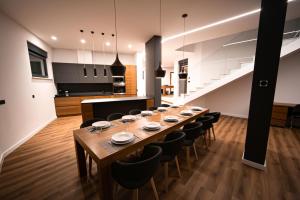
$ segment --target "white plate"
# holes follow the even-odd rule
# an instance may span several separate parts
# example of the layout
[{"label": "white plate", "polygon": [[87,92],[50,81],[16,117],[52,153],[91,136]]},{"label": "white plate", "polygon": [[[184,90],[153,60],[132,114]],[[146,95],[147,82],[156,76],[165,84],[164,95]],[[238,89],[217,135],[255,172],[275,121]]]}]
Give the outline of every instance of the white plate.
[{"label": "white plate", "polygon": [[147,124],[143,126],[143,129],[148,130],[159,130],[161,127],[160,123],[156,122],[151,122],[147,123]]},{"label": "white plate", "polygon": [[157,110],[161,112],[166,111],[167,111],[167,108],[163,107],[158,107]]},{"label": "white plate", "polygon": [[195,106],[191,108],[193,111],[202,111],[204,109],[201,107]]},{"label": "white plate", "polygon": [[136,120],[136,116],[132,115],[126,115],[122,117],[122,121],[124,122],[135,121]]},{"label": "white plate", "polygon": [[108,121],[97,121],[99,122],[95,122],[91,125],[94,127],[99,128],[107,128],[111,126],[111,123]]},{"label": "white plate", "polygon": [[142,111],[141,114],[143,116],[149,116],[153,115],[153,111],[152,111],[144,110],[146,111]]},{"label": "white plate", "polygon": [[169,107],[174,108],[178,108],[179,106],[180,105],[173,104]]},{"label": "white plate", "polygon": [[133,136],[133,138],[127,141],[123,142],[118,142],[111,139],[111,142],[114,144],[121,145],[131,143],[133,141],[134,141],[135,138]]},{"label": "white plate", "polygon": [[111,140],[114,144],[115,143],[121,144],[131,142],[134,137],[134,135],[132,133],[128,132],[123,132],[123,131],[112,135]]},{"label": "white plate", "polygon": [[189,116],[193,115],[193,111],[191,110],[183,110],[179,113],[182,115]]},{"label": "white plate", "polygon": [[175,116],[165,116],[164,119],[164,121],[169,122],[178,122],[178,118]]}]

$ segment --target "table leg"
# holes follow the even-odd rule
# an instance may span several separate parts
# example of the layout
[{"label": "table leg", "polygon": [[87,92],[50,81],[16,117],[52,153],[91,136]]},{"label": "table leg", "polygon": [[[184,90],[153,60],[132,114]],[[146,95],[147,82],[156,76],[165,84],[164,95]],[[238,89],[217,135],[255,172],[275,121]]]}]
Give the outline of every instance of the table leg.
[{"label": "table leg", "polygon": [[75,141],[75,146],[77,161],[77,165],[80,177],[83,178],[87,176],[87,171],[86,164],[85,153],[83,148],[76,140],[75,138],[74,143]]},{"label": "table leg", "polygon": [[107,162],[97,162],[97,171],[99,184],[98,182],[98,189],[99,195],[101,200],[112,200],[113,198],[113,182],[111,174],[111,163]]}]

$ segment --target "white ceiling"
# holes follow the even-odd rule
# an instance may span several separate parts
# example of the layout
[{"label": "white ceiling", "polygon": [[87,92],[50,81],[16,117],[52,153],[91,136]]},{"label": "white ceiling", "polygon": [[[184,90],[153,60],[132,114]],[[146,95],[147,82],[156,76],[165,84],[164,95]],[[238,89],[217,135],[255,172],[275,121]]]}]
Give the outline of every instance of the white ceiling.
[{"label": "white ceiling", "polygon": [[[102,42],[101,31],[106,33],[104,41],[114,42],[110,35],[114,32],[113,0],[7,0],[0,0],[0,7],[1,10],[28,29],[54,48],[77,49],[82,47],[79,41],[81,37],[79,32],[80,28],[86,30],[84,37],[87,41],[84,48],[91,49],[92,47],[89,31],[94,30],[95,34],[96,50],[102,51]],[[162,36],[165,37],[183,32],[183,21],[181,16],[184,12],[189,14],[186,23],[186,29],[188,30],[259,8],[260,6],[260,0],[214,0],[210,1],[204,0],[162,0]],[[123,53],[133,53],[143,50],[145,42],[154,35],[159,35],[159,0],[117,0],[118,36],[119,40],[119,51]],[[256,14],[239,20],[189,35],[186,38],[186,44],[190,44],[201,41],[252,29],[257,27],[259,14]],[[173,59],[181,54],[174,50],[182,46],[182,37],[163,44],[163,63],[168,66],[173,64]],[[299,0],[295,2],[289,3],[287,19],[291,19],[300,17],[300,5]],[[109,47],[105,47],[105,51],[110,52],[114,51],[114,44]],[[53,42],[50,38],[53,35],[57,36],[59,40]],[[132,49],[128,49],[128,44],[132,44]]]}]

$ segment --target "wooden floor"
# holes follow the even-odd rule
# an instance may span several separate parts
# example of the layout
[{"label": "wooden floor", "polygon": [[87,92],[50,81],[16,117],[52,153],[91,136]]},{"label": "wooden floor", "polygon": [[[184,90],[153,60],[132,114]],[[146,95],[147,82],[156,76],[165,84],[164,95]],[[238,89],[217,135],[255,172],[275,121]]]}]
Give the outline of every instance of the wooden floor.
[{"label": "wooden floor", "polygon": [[[230,117],[222,117],[215,130],[217,139],[211,146],[208,152],[198,147],[199,161],[194,160],[194,155],[192,155],[193,160],[192,171],[187,170],[184,151],[179,157],[183,177],[179,180],[174,162],[170,164],[169,193],[163,192],[163,167],[158,171],[154,178],[159,192],[160,198],[169,200],[178,199],[220,199],[224,200],[229,199],[240,200],[251,199],[269,199],[273,200],[280,199],[300,199],[300,130],[295,130],[271,127],[267,160],[267,171],[263,172],[243,165],[241,161],[244,145],[246,126],[247,120]],[[80,126],[81,116],[60,118],[56,120],[6,158],[4,162],[0,178],[0,200],[13,199],[39,199],[98,199],[95,183],[97,179],[93,176],[82,183],[78,177],[72,131]],[[149,183],[139,190],[140,200],[155,199]],[[132,192],[122,188],[118,195],[118,199],[129,199]],[[96,173],[95,164],[92,172]]]}]

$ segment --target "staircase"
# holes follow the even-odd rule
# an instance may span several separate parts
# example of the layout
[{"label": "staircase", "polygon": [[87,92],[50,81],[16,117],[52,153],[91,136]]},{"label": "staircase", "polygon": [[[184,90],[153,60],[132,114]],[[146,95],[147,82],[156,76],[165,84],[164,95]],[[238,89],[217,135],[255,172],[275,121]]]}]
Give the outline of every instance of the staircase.
[{"label": "staircase", "polygon": [[[203,84],[195,88],[190,89],[188,93],[183,95],[176,99],[174,103],[179,104],[186,104],[207,94],[223,86],[228,84],[233,81],[243,77],[244,76],[252,72],[254,68],[254,58],[255,60],[254,56],[250,61],[246,62],[241,62],[239,68],[232,69],[226,74],[220,74],[220,78],[217,78],[211,79]],[[281,51],[281,58],[288,56],[288,55],[297,51],[300,49],[300,41],[299,36],[298,38],[291,40],[287,40],[283,42],[283,45]]]}]

